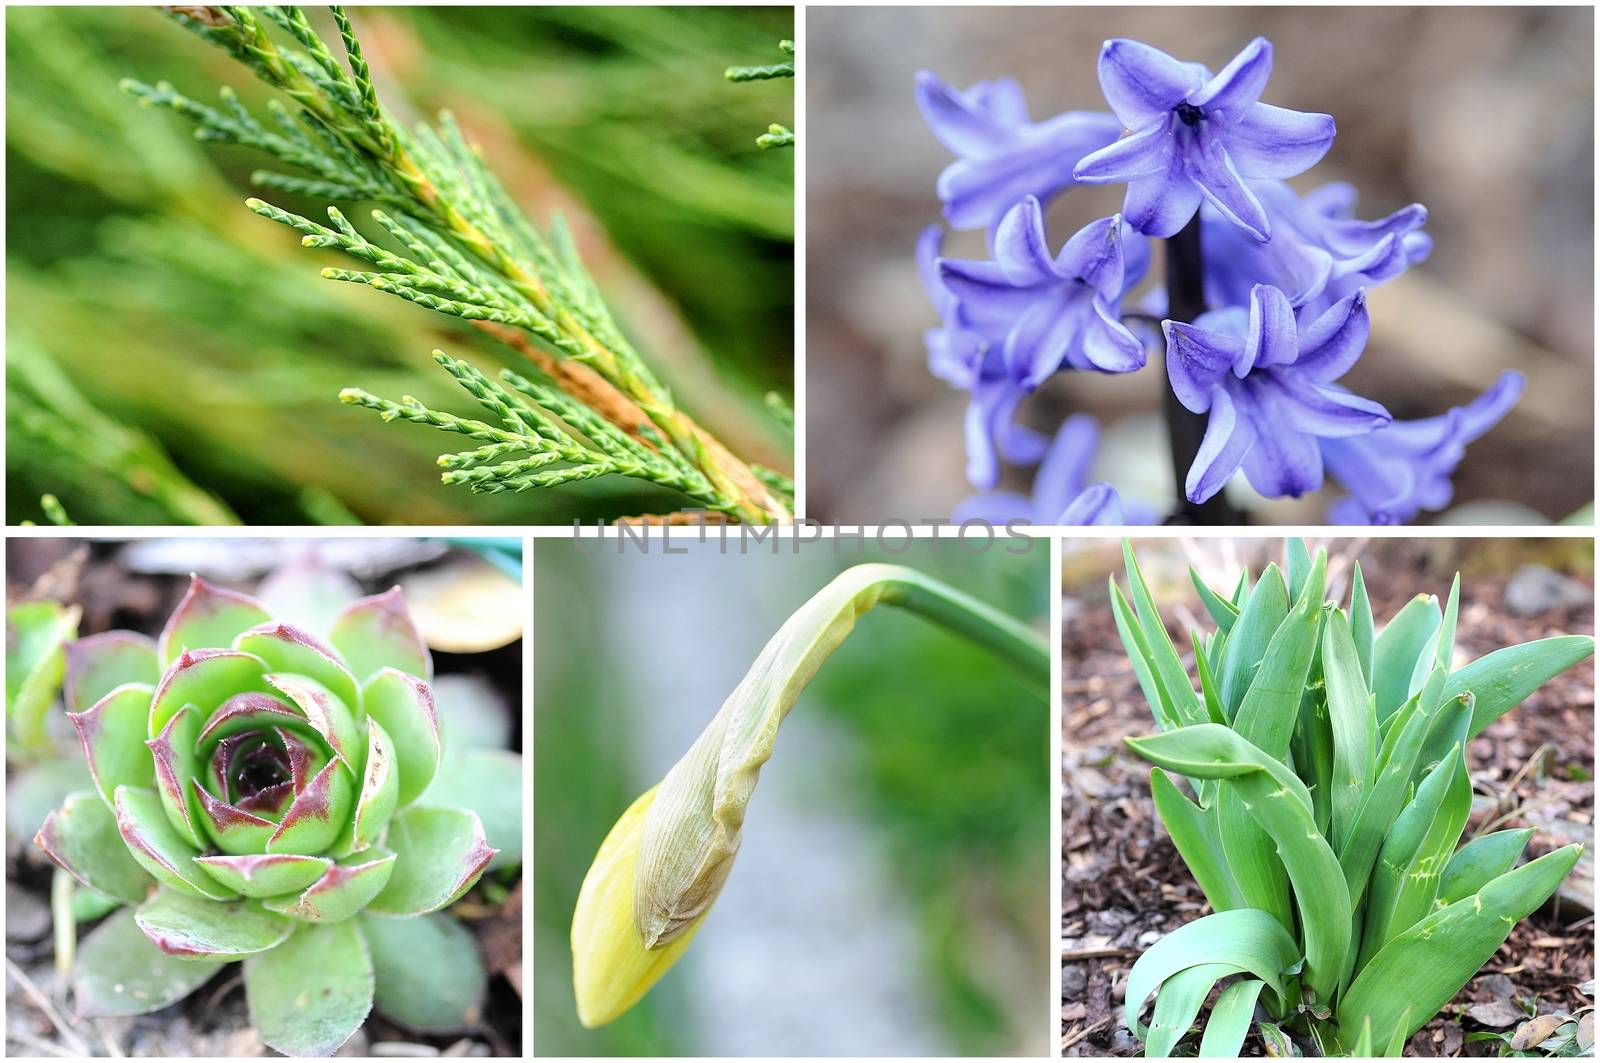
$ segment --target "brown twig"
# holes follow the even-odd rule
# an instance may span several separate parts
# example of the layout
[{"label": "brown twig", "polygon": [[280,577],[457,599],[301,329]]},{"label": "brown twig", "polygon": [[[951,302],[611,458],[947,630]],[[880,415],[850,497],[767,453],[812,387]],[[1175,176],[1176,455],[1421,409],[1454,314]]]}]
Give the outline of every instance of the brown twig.
[{"label": "brown twig", "polygon": [[1111,1019],[1103,1018],[1068,1035],[1063,1036],[1061,1044],[1061,1050],[1064,1054],[1066,1050],[1078,1043],[1107,1025]]}]

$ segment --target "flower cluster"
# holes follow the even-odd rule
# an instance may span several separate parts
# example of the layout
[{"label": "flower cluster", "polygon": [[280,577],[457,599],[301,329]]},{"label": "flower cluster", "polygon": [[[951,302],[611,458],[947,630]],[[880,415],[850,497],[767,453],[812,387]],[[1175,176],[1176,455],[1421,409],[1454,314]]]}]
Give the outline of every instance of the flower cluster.
[{"label": "flower cluster", "polygon": [[[917,102],[933,134],[958,158],[937,179],[945,224],[953,230],[985,230],[991,257],[982,261],[943,257],[941,225],[924,230],[916,251],[923,284],[941,322],[924,335],[932,373],[971,396],[965,423],[969,481],[981,492],[960,507],[965,517],[1067,524],[1150,522],[1159,518],[1153,507],[1121,499],[1113,486],[1089,478],[1096,432],[1092,418],[1072,417],[1052,441],[1015,421],[1022,400],[1059,372],[1133,373],[1145,367],[1156,334],[1138,319],[1160,319],[1168,381],[1179,404],[1204,418],[1204,436],[1181,477],[1187,502],[1205,504],[1239,472],[1266,497],[1296,497],[1322,489],[1328,473],[1349,493],[1331,506],[1328,518],[1339,523],[1399,523],[1446,506],[1464,447],[1498,422],[1521,395],[1521,376],[1509,371],[1481,398],[1438,417],[1405,423],[1337,383],[1364,353],[1369,333],[1368,292],[1428,257],[1427,211],[1416,203],[1375,221],[1355,217],[1355,189],[1335,182],[1301,194],[1285,183],[1322,160],[1336,135],[1333,117],[1262,103],[1274,56],[1269,41],[1257,37],[1218,72],[1127,39],[1105,41],[1097,66],[1109,113],[1072,111],[1035,123],[1016,81],[1002,78],[959,91],[925,70],[916,81]],[[1122,211],[1086,225],[1053,251],[1044,216],[1046,204],[1077,184],[1124,184]],[[1142,294],[1137,315],[1122,309],[1149,269],[1151,237],[1168,239],[1167,284],[1204,302],[1196,308],[1159,286]],[[996,490],[1003,464],[1038,465],[1032,498]]]}]

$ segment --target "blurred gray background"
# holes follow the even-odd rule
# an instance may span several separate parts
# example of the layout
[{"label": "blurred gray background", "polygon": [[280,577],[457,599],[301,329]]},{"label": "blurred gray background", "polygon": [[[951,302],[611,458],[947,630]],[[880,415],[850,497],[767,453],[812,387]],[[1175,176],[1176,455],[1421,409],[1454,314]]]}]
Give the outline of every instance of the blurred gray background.
[{"label": "blurred gray background", "polygon": [[[951,157],[927,130],[913,101],[913,75],[925,67],[957,87],[1008,74],[1021,82],[1035,121],[1069,109],[1106,109],[1094,71],[1098,45],[1109,36],[1129,36],[1217,69],[1258,33],[1274,42],[1275,65],[1265,102],[1334,114],[1340,132],[1327,158],[1292,184],[1302,191],[1333,180],[1353,181],[1361,193],[1359,217],[1377,217],[1416,200],[1429,207],[1432,259],[1375,292],[1369,352],[1344,382],[1405,418],[1430,416],[1473,397],[1508,367],[1528,375],[1529,388],[1511,417],[1473,448],[1456,477],[1456,519],[1560,520],[1590,500],[1593,471],[1593,10],[1584,8],[821,8],[810,9],[807,28],[808,514],[826,521],[944,517],[966,493],[961,423],[966,398],[927,373],[921,333],[936,322],[917,281],[913,258],[915,235],[940,215],[933,182]],[[1058,375],[1023,406],[1022,420],[1051,432],[1071,411],[1093,412],[1109,430],[1095,475],[1152,500],[1169,498],[1172,485],[1157,411],[1164,379],[1158,355],[1145,370],[1121,378],[1083,373]],[[1048,219],[1051,244],[1120,207],[1122,187],[1078,188],[1059,198]],[[1319,522],[1333,491],[1297,501],[1251,502],[1256,520]],[[982,233],[947,237],[946,254],[984,256]]]}]

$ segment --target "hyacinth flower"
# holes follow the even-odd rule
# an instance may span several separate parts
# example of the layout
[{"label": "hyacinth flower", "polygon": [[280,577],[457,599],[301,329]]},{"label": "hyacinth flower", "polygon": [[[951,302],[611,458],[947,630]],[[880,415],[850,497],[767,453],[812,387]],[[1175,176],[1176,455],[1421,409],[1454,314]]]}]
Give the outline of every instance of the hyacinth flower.
[{"label": "hyacinth flower", "polygon": [[1370,329],[1364,290],[1346,298],[1304,327],[1298,323],[1287,296],[1280,289],[1258,284],[1252,291],[1248,311],[1237,307],[1205,313],[1192,325],[1166,320],[1168,378],[1177,398],[1190,411],[1209,415],[1204,438],[1184,483],[1188,499],[1199,503],[1216,494],[1241,467],[1254,490],[1268,497],[1296,497],[1320,489],[1323,481],[1322,439],[1366,435],[1391,423],[1384,407],[1331,386],[1362,354]]},{"label": "hyacinth flower", "polygon": [[1465,406],[1456,407],[1439,416],[1411,421],[1395,421],[1367,436],[1320,440],[1323,459],[1330,474],[1351,494],[1330,506],[1329,519],[1336,524],[1389,525],[1407,523],[1424,511],[1442,511],[1454,496],[1451,478],[1463,458],[1466,445],[1481,437],[1501,420],[1519,400],[1525,385],[1521,373],[1507,370],[1491,388]]},{"label": "hyacinth flower", "polygon": [[1043,691],[1048,685],[1050,653],[1044,641],[1024,623],[929,576],[899,565],[861,564],[844,571],[785,621],[691,747],[663,778],[628,807],[605,837],[581,886],[570,929],[577,1017],[588,1028],[610,1023],[629,1009],[673,966],[703,924],[729,876],[741,842],[746,814],[764,764],[774,753],[780,725],[824,662],[852,631],[858,617],[878,605],[894,606],[918,615],[987,650],[1016,669],[1018,676]]},{"label": "hyacinth flower", "polygon": [[[65,699],[94,785],[72,794],[43,822],[34,843],[92,895],[121,907],[86,939],[75,960],[75,991],[81,1007],[94,1014],[143,1014],[172,1004],[212,978],[228,961],[241,960],[250,1018],[266,1044],[288,1055],[330,1055],[360,1027],[375,1004],[392,1018],[421,1029],[469,1022],[485,977],[471,936],[441,913],[474,886],[496,856],[477,808],[494,808],[493,772],[439,794],[444,748],[431,685],[432,659],[397,590],[347,605],[322,637],[276,620],[263,603],[196,578],[157,639],[115,630],[64,645]],[[412,970],[428,963],[444,984],[421,987]]]},{"label": "hyacinth flower", "polygon": [[1343,182],[1327,184],[1302,196],[1281,180],[1248,182],[1272,222],[1274,237],[1266,244],[1257,243],[1232,226],[1209,203],[1201,208],[1207,306],[1215,308],[1248,303],[1251,287],[1262,282],[1284,290],[1298,311],[1308,307],[1317,314],[1360,288],[1371,289],[1392,280],[1427,257],[1433,244],[1422,228],[1427,222],[1427,208],[1414,203],[1377,220],[1364,221],[1354,218],[1356,191]]},{"label": "hyacinth flower", "polygon": [[981,333],[940,278],[938,265],[943,233],[938,226],[930,226],[920,236],[917,250],[920,275],[927,295],[942,319],[939,326],[924,332],[930,371],[953,386],[971,393],[966,413],[964,434],[968,452],[967,477],[976,488],[991,488],[998,482],[1001,460],[1020,465],[1037,464],[1045,450],[1047,439],[1014,421],[1015,410],[1028,393],[1006,369],[1003,356],[1004,331]]},{"label": "hyacinth flower", "polygon": [[1117,216],[1093,221],[1068,239],[1056,256],[1050,255],[1040,201],[1028,195],[1005,213],[992,239],[993,261],[940,259],[939,280],[980,335],[1004,336],[1004,365],[1011,378],[1030,391],[1062,367],[1111,373],[1131,372],[1143,367],[1146,357],[1143,345],[1120,320],[1121,296],[1142,278],[1150,260],[1146,242]]},{"label": "hyacinth flower", "polygon": [[1087,483],[1098,440],[1098,426],[1091,416],[1080,414],[1066,418],[1036,471],[1031,497],[1012,491],[988,491],[969,497],[958,506],[953,519],[958,523],[980,520],[999,527],[1008,524],[1087,526],[1145,525],[1159,523],[1152,508],[1133,500],[1125,503],[1113,486],[1105,482]]},{"label": "hyacinth flower", "polygon": [[1272,45],[1258,36],[1216,75],[1200,64],[1181,62],[1151,46],[1121,38],[1103,43],[1097,70],[1106,100],[1129,134],[1080,160],[1073,173],[1081,183],[1128,183],[1123,214],[1138,231],[1157,237],[1174,237],[1194,216],[1204,199],[1256,242],[1271,239],[1272,223],[1247,179],[1283,179],[1296,176],[1317,163],[1330,148],[1336,129],[1331,115],[1295,111],[1258,102],[1272,69]]},{"label": "hyacinth flower", "polygon": [[917,74],[915,93],[918,105],[932,133],[958,158],[938,176],[937,191],[946,221],[957,230],[989,229],[1025,194],[1046,200],[1074,184],[1073,167],[1085,156],[1116,141],[1122,125],[1114,116],[1102,112],[1070,111],[1041,122],[1031,122],[1021,87],[1011,78],[980,82],[964,91],[954,89],[926,70]]}]

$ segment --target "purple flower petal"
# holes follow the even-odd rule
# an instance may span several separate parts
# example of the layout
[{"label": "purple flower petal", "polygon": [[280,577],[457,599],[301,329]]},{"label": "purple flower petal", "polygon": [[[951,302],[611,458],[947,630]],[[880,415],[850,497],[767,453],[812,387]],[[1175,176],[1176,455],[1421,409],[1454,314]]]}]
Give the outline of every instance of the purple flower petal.
[{"label": "purple flower petal", "polygon": [[1083,183],[1124,182],[1138,177],[1159,173],[1170,168],[1178,146],[1174,128],[1175,118],[1169,114],[1137,132],[1116,140],[1082,157],[1072,171],[1073,179]]},{"label": "purple flower petal", "polygon": [[1195,69],[1150,46],[1127,39],[1111,39],[1103,43],[1098,62],[1098,74],[1102,90],[1112,110],[1127,128],[1139,129],[1173,108],[1202,83]]},{"label": "purple flower petal", "polygon": [[1294,365],[1295,373],[1317,383],[1329,383],[1342,377],[1356,362],[1363,352],[1371,331],[1365,289],[1361,290],[1335,304],[1303,330],[1300,337],[1300,354]]},{"label": "purple flower petal", "polygon": [[1271,74],[1273,59],[1272,45],[1263,37],[1257,37],[1204,86],[1187,97],[1187,103],[1205,112],[1208,119],[1235,120],[1246,108],[1257,102]]},{"label": "purple flower petal", "polygon": [[1237,337],[1188,324],[1169,320],[1161,323],[1166,340],[1166,360],[1168,377],[1174,392],[1184,407],[1196,413],[1206,413],[1217,393],[1217,386],[1240,355],[1245,343]]},{"label": "purple flower petal", "polygon": [[1249,423],[1256,440],[1244,457],[1242,467],[1252,487],[1266,497],[1297,497],[1320,489],[1323,481],[1323,465],[1316,438],[1302,430],[1295,422],[1293,408],[1281,398],[1281,392],[1268,380],[1254,376],[1236,384],[1241,418]]},{"label": "purple flower petal", "polygon": [[1203,503],[1218,493],[1238,470],[1254,442],[1254,432],[1247,420],[1238,416],[1234,400],[1227,387],[1217,387],[1208,403],[1210,411],[1206,432],[1186,477],[1185,490],[1187,498],[1194,503]]},{"label": "purple flower petal", "polygon": [[1234,365],[1235,375],[1242,378],[1253,369],[1263,369],[1273,366],[1294,364],[1299,351],[1298,328],[1293,309],[1287,296],[1279,288],[1258,283],[1252,289],[1249,308],[1249,325],[1246,333],[1244,357]]},{"label": "purple flower petal", "polygon": [[1005,347],[1005,361],[1013,379],[1029,390],[1035,389],[1067,361],[1069,353],[1077,349],[1082,333],[1092,317],[1092,292],[1074,283],[1037,297],[1008,335]]},{"label": "purple flower petal", "polygon": [[1204,123],[1198,132],[1193,150],[1186,154],[1188,171],[1205,196],[1225,217],[1258,242],[1265,244],[1271,237],[1271,226],[1266,214],[1255,194],[1245,183],[1231,160],[1220,136]]},{"label": "purple flower petal", "polygon": [[1013,521],[1033,523],[1033,503],[1031,499],[1017,492],[1003,491],[989,491],[969,496],[961,501],[954,510],[952,518],[956,524],[972,521],[980,521],[998,527]]},{"label": "purple flower petal", "polygon": [[1389,413],[1379,404],[1352,394],[1303,381],[1293,374],[1286,372],[1271,374],[1272,382],[1278,386],[1281,407],[1287,411],[1295,428],[1321,438],[1335,438],[1368,435],[1392,422]]},{"label": "purple flower petal", "polygon": [[1225,135],[1228,152],[1239,172],[1246,177],[1258,179],[1285,179],[1302,173],[1320,161],[1331,145],[1337,129],[1331,115],[1296,111],[1256,102],[1244,111],[1238,121],[1228,128]]},{"label": "purple flower petal", "polygon": [[1325,441],[1321,447],[1328,470],[1353,496],[1331,506],[1329,516],[1335,523],[1390,525],[1403,523],[1414,518],[1420,508],[1409,500],[1416,494],[1417,478],[1414,469],[1407,460],[1381,457],[1382,444],[1369,437]]},{"label": "purple flower petal", "polygon": [[1016,286],[1033,286],[1057,279],[1056,264],[1048,248],[1041,206],[1035,197],[1028,194],[1007,211],[996,228],[993,239],[994,260],[1007,280]]},{"label": "purple flower petal", "polygon": [[1033,518],[1041,522],[1051,521],[1081,492],[1088,475],[1098,440],[1098,427],[1093,417],[1082,413],[1067,418],[1060,427],[1036,473],[1033,487],[1034,505]]},{"label": "purple flower petal", "polygon": [[1013,130],[994,114],[977,106],[969,94],[954,89],[930,72],[923,70],[916,75],[915,96],[919,107],[931,131],[953,154],[981,156],[1005,148],[1013,138]]},{"label": "purple flower petal", "polygon": [[1076,368],[1093,368],[1110,373],[1125,373],[1142,369],[1147,360],[1144,344],[1111,312],[1104,300],[1094,299],[1092,303],[1094,317],[1087,321],[1080,339],[1080,348],[1084,365],[1069,356]]},{"label": "purple flower petal", "polygon": [[924,291],[937,313],[943,316],[947,311],[953,299],[941,282],[937,261],[942,250],[943,232],[939,225],[931,225],[922,230],[916,243],[916,256],[918,272]]},{"label": "purple flower petal", "polygon": [[1122,503],[1116,491],[1111,485],[1102,482],[1092,485],[1081,493],[1059,515],[1052,523],[1073,526],[1115,526],[1124,524]]},{"label": "purple flower petal", "polygon": [[1124,261],[1121,235],[1123,224],[1119,214],[1088,224],[1068,239],[1052,267],[1055,276],[1065,279],[1080,279],[1088,284],[1104,299],[1114,302],[1122,296],[1124,289]]},{"label": "purple flower petal", "polygon": [[999,266],[989,261],[950,259],[939,259],[938,264],[941,281],[958,302],[962,311],[974,328],[981,332],[993,331],[1003,335],[1038,299],[1036,289],[1016,287],[1006,279]]},{"label": "purple flower petal", "polygon": [[1174,236],[1192,219],[1202,200],[1202,192],[1187,173],[1182,152],[1173,151],[1166,170],[1130,180],[1125,194],[1123,214],[1126,221],[1138,231],[1149,236],[1163,238]]}]

